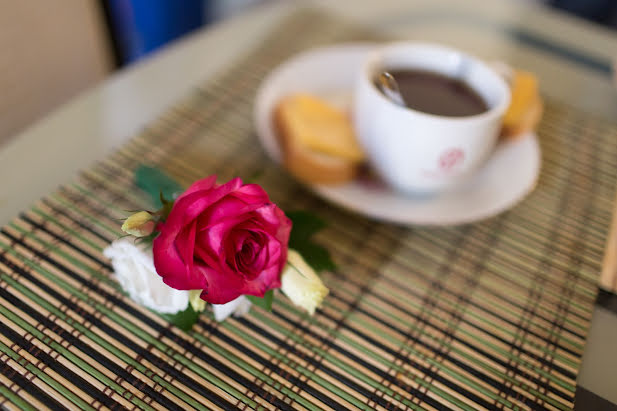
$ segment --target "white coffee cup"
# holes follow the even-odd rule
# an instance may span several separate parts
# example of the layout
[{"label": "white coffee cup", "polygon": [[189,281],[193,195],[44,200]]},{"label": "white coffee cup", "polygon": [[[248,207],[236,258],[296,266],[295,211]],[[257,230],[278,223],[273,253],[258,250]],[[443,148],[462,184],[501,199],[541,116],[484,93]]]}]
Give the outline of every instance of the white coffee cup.
[{"label": "white coffee cup", "polygon": [[[360,143],[365,150],[370,162],[380,176],[392,187],[400,191],[414,193],[425,193],[436,192],[460,183],[485,163],[492,152],[496,143],[503,116],[510,102],[510,90],[505,81],[482,61],[455,49],[433,44],[402,42],[385,46],[370,54],[361,69],[355,85],[353,115],[354,126]],[[398,105],[387,97],[376,87],[375,79],[382,70],[413,69],[433,72],[461,79],[486,101],[488,110],[480,114],[462,117],[451,117],[429,114]]]}]

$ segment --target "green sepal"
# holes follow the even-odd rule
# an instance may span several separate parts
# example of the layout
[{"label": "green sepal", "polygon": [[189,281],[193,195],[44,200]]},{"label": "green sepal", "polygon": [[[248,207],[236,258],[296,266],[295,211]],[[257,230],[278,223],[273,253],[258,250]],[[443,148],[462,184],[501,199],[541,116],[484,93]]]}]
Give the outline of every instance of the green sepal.
[{"label": "green sepal", "polygon": [[194,325],[198,320],[200,313],[195,311],[189,303],[187,307],[184,311],[180,311],[174,314],[161,314],[162,317],[179,328],[185,331],[190,331]]},{"label": "green sepal", "polygon": [[336,265],[332,259],[328,250],[322,246],[312,241],[312,236],[320,230],[327,226],[324,220],[309,212],[303,211],[286,212],[287,217],[291,219],[293,224],[289,241],[289,247],[298,251],[309,265],[317,272],[328,270],[332,271],[336,269]]},{"label": "green sepal", "polygon": [[161,192],[160,190],[159,199],[162,205],[158,213],[160,214],[160,220],[158,221],[166,221],[166,220],[170,213],[172,209],[174,204],[174,200],[167,200],[162,190]]},{"label": "green sepal", "polygon": [[273,290],[270,290],[265,293],[263,298],[257,297],[258,296],[246,295],[246,296],[249,301],[255,305],[260,307],[268,311],[272,311],[273,294],[274,296]]},{"label": "green sepal", "polygon": [[154,232],[148,235],[143,237],[135,238],[135,244],[138,245],[151,248],[152,246],[153,240],[157,237],[158,233],[159,232],[155,231]]}]

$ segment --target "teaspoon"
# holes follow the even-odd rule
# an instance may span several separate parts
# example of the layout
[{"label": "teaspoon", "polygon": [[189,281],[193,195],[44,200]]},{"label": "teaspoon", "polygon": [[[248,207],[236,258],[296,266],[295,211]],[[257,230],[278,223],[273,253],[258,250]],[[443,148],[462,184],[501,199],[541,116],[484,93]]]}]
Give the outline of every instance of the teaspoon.
[{"label": "teaspoon", "polygon": [[406,105],[400,91],[398,84],[393,76],[389,72],[385,71],[379,74],[378,79],[378,83],[381,90],[388,98],[398,105],[402,106]]}]

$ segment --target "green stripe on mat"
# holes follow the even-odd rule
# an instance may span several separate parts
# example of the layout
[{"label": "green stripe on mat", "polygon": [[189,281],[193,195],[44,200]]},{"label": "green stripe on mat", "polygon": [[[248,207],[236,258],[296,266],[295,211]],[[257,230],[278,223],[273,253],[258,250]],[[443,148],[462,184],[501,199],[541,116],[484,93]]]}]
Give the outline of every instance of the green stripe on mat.
[{"label": "green stripe on mat", "polygon": [[[21,366],[30,372],[66,398],[81,409],[84,410],[94,410],[94,407],[91,406],[50,376],[23,357],[16,353],[6,345],[0,341],[0,352],[1,352],[8,356]],[[3,309],[0,305],[0,312],[1,314]]]},{"label": "green stripe on mat", "polygon": [[[14,229],[24,236],[24,237],[32,240],[44,247],[51,254],[55,254],[61,257],[66,261],[70,262],[73,266],[83,270],[94,277],[99,281],[103,282],[108,285],[117,290],[123,291],[119,283],[110,276],[102,274],[100,270],[91,267],[67,253],[61,250],[61,245],[54,245],[37,237],[34,233],[30,232],[13,222],[9,226]],[[80,236],[75,237],[82,240]]]},{"label": "green stripe on mat", "polygon": [[7,400],[11,402],[17,406],[22,410],[31,411],[39,411],[24,400],[7,387],[0,381],[0,395],[3,395],[5,398],[0,397],[0,404],[2,404],[2,400]]},{"label": "green stripe on mat", "polygon": [[[0,274],[0,278],[42,306],[106,350],[145,375],[148,375],[149,369],[90,330],[68,315],[47,302],[38,298],[38,295],[4,274]],[[165,354],[171,348],[163,344],[155,337],[142,330],[102,304],[94,302],[85,294],[41,267],[28,261],[24,261],[25,264],[39,273],[49,280],[54,281],[64,289],[70,291],[72,295],[77,297],[84,302],[88,302],[97,310],[103,313],[117,324],[139,336],[145,342],[155,347]],[[255,402],[236,389],[202,368],[199,368],[175,351],[170,357],[215,385],[225,390],[252,407],[256,406]],[[154,375],[152,379],[183,400],[193,407],[199,407],[199,403],[170,384],[161,377]],[[4,248],[9,254],[18,255],[15,251],[0,243],[0,247]],[[27,331],[32,332],[33,328],[28,325]]]},{"label": "green stripe on mat", "polygon": [[[122,396],[128,391],[111,379],[107,377],[55,341],[51,337],[47,336],[13,313],[9,311],[4,307],[0,305],[0,313],[22,329],[31,334],[37,339],[61,354],[70,361],[77,365],[83,370],[87,371],[92,376],[107,385],[113,388],[118,394]],[[20,288],[20,292],[24,291],[31,297],[36,298],[36,294],[29,292],[3,273],[0,273],[0,278],[13,286],[16,285]],[[73,394],[66,390],[53,380],[45,379],[38,374],[37,376],[54,388],[59,388],[60,393],[66,391],[65,396],[70,399]],[[152,409],[148,405],[136,397],[132,396],[131,402],[146,409]],[[42,300],[41,305],[47,305]]]},{"label": "green stripe on mat", "polygon": [[[72,229],[61,223],[54,217],[44,212],[35,206],[32,209],[33,212],[41,217],[46,221],[51,223],[55,225],[62,230],[68,232],[73,238],[77,238],[82,242],[88,245],[95,250],[102,252],[103,247],[97,245],[90,240],[81,235],[77,230]],[[31,237],[36,237],[36,233],[31,233]],[[25,230],[21,230],[25,234]]]},{"label": "green stripe on mat", "polygon": [[[444,372],[455,375],[484,394],[508,407],[512,407],[513,404],[496,396],[492,393],[466,379],[466,378],[448,369],[444,368]],[[316,347],[310,347],[318,354],[329,361],[337,365],[342,369],[346,370],[356,377],[362,379],[362,376],[353,373],[353,369],[344,364],[326,351]],[[365,353],[380,362],[401,372],[405,372],[405,369],[370,352]],[[306,315],[299,311],[294,307],[285,301],[282,301],[284,297],[277,301],[285,310],[300,316]],[[355,322],[362,326],[362,329],[373,331],[378,336],[379,330],[361,321],[354,321],[350,315],[350,321]],[[383,393],[393,396],[394,392],[388,388],[375,384],[370,381],[364,381],[375,388],[379,388]],[[457,406],[465,408],[469,406],[442,392],[441,393],[444,397],[452,400]],[[323,324],[318,324],[317,318],[307,318],[308,322],[319,327],[324,330],[329,329]],[[360,346],[352,340],[337,333],[337,337],[349,344],[353,344],[357,349]],[[303,338],[292,334],[286,334],[286,336],[299,343],[306,343]],[[393,338],[382,335],[383,337],[400,346],[401,342]],[[418,378],[413,378],[416,383],[426,386],[424,381]],[[424,356],[423,360],[433,365],[437,364],[432,360]],[[272,324],[272,326],[280,332],[284,332],[284,328]],[[413,405],[412,401],[401,400],[404,404],[409,406]],[[411,353],[420,354],[409,346],[404,348],[407,348]],[[260,320],[265,321],[264,317],[258,317]]]},{"label": "green stripe on mat", "polygon": [[[230,351],[214,343],[207,338],[197,333],[192,333],[192,336],[201,343],[209,348],[213,351],[218,353],[224,357],[229,359],[232,363],[248,372],[255,377],[257,377],[273,388],[278,390],[300,404],[310,409],[316,409],[313,404],[306,400],[295,392],[264,373],[263,370],[260,370],[245,362]],[[244,338],[247,342],[257,346],[256,340],[249,338]]]}]

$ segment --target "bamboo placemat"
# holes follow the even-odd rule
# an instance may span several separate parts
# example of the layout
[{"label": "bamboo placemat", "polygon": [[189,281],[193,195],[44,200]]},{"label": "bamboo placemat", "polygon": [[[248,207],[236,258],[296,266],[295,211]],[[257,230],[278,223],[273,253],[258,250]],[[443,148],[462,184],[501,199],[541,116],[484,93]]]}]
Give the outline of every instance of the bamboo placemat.
[{"label": "bamboo placemat", "polygon": [[[36,204],[0,231],[0,404],[8,409],[117,408],[171,409],[212,408],[340,409],[345,408],[383,409],[572,408],[577,375],[594,302],[617,179],[617,127],[550,100],[539,133],[543,151],[543,171],[536,190],[519,205],[495,218],[456,228],[407,228],[375,222],[325,204],[267,160],[254,134],[251,114],[255,89],[266,73],[293,53],[314,45],[349,39],[367,39],[371,36],[338,20],[306,10],[286,19],[258,49],[232,66],[224,76],[200,88],[170,110],[119,151]],[[318,236],[319,242],[328,247],[340,269],[323,277],[332,292],[314,318],[303,314],[282,297],[276,299],[272,313],[254,307],[248,317],[217,323],[205,314],[192,332],[186,334],[124,296],[100,251],[119,235],[119,221],[128,211],[149,206],[146,197],[132,185],[133,168],[143,161],[161,167],[184,184],[216,172],[221,182],[235,176],[260,176],[258,180],[283,209],[310,209],[330,223]],[[297,36],[286,36],[292,26]]]}]

